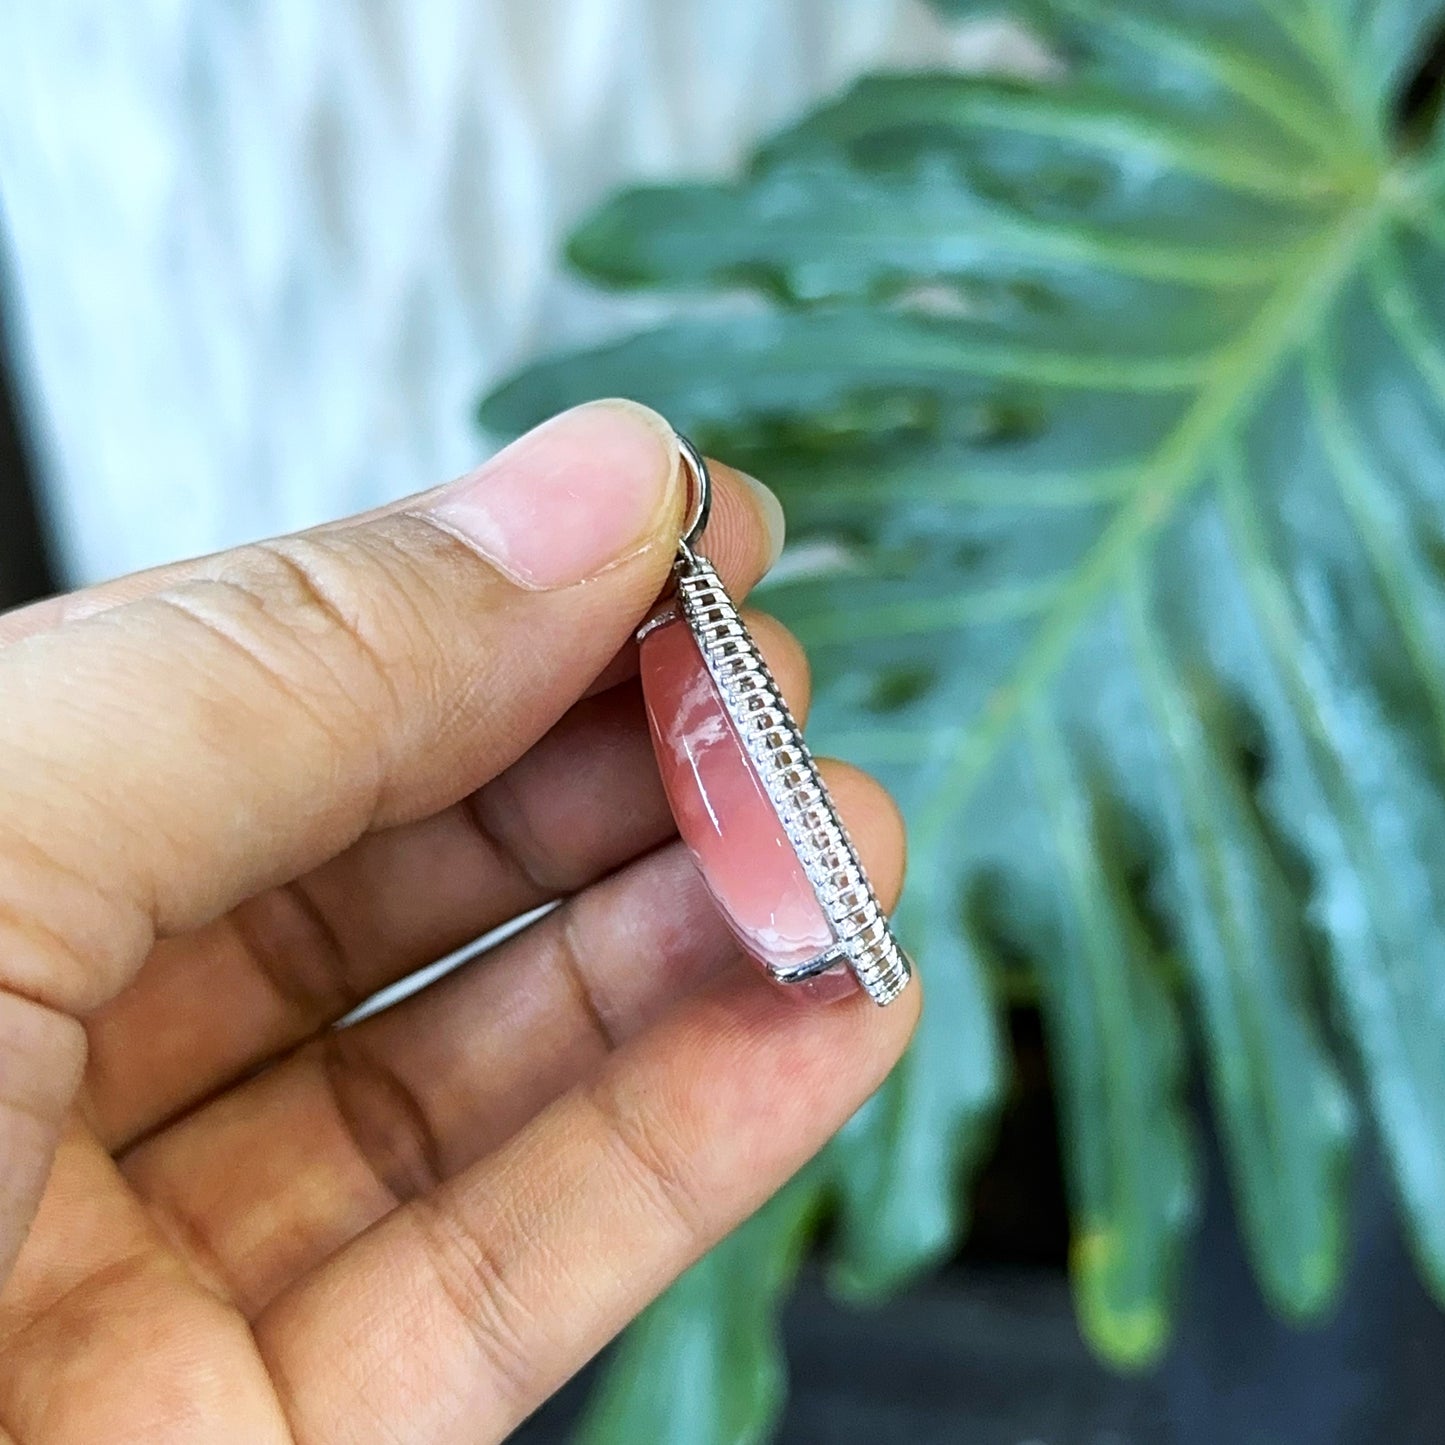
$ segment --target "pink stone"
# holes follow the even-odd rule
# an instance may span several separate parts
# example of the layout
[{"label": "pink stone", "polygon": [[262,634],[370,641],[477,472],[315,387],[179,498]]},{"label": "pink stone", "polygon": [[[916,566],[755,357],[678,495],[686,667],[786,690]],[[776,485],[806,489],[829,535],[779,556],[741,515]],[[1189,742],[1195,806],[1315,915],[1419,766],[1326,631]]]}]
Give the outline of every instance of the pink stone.
[{"label": "pink stone", "polygon": [[[721,913],[746,952],[774,976],[795,971],[835,945],[834,934],[732,722],[689,628],[679,620],[650,630],[640,648],[641,679],[661,777],[678,826]],[[829,998],[852,992],[856,985],[850,970],[840,964],[804,984],[811,998]]]}]

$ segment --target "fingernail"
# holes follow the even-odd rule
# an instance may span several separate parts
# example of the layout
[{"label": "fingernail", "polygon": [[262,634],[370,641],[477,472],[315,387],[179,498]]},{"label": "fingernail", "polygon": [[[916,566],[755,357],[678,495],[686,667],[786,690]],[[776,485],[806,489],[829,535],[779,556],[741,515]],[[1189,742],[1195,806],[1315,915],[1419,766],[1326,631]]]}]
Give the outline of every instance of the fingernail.
[{"label": "fingernail", "polygon": [[427,510],[430,516],[522,586],[542,591],[569,586],[590,578],[638,551],[651,537],[677,486],[678,450],[672,427],[654,411],[630,401],[610,400],[585,404],[555,417],[509,445],[472,474],[451,485]]},{"label": "fingernail", "polygon": [[781,556],[786,541],[786,523],[782,506],[776,494],[762,482],[746,473],[738,472],[738,476],[744,481],[753,494],[768,535],[770,547],[767,565],[770,569]]}]

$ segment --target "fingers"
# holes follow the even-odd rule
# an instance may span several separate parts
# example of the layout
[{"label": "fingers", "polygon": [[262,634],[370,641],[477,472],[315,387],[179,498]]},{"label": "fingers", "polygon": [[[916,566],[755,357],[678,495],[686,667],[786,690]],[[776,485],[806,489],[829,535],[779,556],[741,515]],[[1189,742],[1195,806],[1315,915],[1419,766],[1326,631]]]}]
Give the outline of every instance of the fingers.
[{"label": "fingers", "polygon": [[8,702],[0,733],[0,861],[0,987],[73,1012],[111,997],[138,966],[154,937],[198,926],[259,889],[310,870],[370,829],[415,820],[457,801],[520,756],[574,702],[617,650],[660,587],[673,555],[683,501],[675,438],[652,412],[622,403],[583,407],[531,433],[473,475],[404,512],[214,558],[182,583],[0,652],[0,688]]},{"label": "fingers", "polygon": [[58,1150],[40,1214],[0,1299],[0,1439],[11,1445],[21,1442],[165,1442],[203,1440],[209,1445],[295,1445],[251,1340],[247,1323],[228,1304],[199,1285],[163,1241],[142,1204],[125,1187],[111,1159],[84,1128],[72,1122]]},{"label": "fingers", "polygon": [[901,1052],[915,1022],[920,993],[912,988],[886,1010],[857,995],[832,1007],[798,1008],[763,981],[743,978],[694,999],[614,1055],[591,1081],[567,1092],[493,1155],[392,1214],[276,1300],[255,1322],[255,1334],[298,1438],[312,1445],[338,1440],[335,1424],[340,1406],[399,1441],[456,1442],[501,1438],[699,1255],[758,1206],[810,1157],[878,1085]]},{"label": "fingers", "polygon": [[[116,1150],[347,1013],[372,993],[544,902],[577,891],[663,841],[675,831],[656,769],[640,695],[635,685],[621,686],[578,704],[524,757],[470,799],[424,821],[370,834],[301,881],[258,895],[193,935],[159,942],[131,987],[85,1020],[90,1047],[85,1090],[86,1117],[106,1144]],[[749,623],[797,716],[807,716],[807,663],[797,642],[774,620],[749,614]]]},{"label": "fingers", "polygon": [[[425,1192],[497,1147],[551,1100],[595,1069],[610,1049],[638,1035],[670,1006],[725,969],[742,970],[735,947],[682,846],[675,843],[605,880],[502,947],[481,966],[466,968],[393,1010],[323,1040],[152,1138],[123,1159],[126,1176],[241,1308],[252,1315],[280,1289],[404,1201]],[[902,828],[895,809],[876,783],[850,768],[829,764],[829,781],[886,905],[896,899],[902,872]]]},{"label": "fingers", "polygon": [[65,1114],[79,1082],[85,1056],[85,1039],[80,1023],[25,999],[17,998],[0,1008],[0,1284],[4,1281],[14,1254],[30,1225],[49,1172],[51,1158],[59,1142]]},{"label": "fingers", "polygon": [[[212,558],[173,586],[0,649],[0,1029],[8,1031],[30,1003],[43,1009],[41,1053],[62,1073],[75,1051],[69,1016],[96,1008],[129,982],[157,938],[201,926],[243,898],[314,868],[370,830],[415,821],[458,801],[516,759],[569,708],[617,651],[667,575],[685,502],[675,439],[660,417],[628,403],[581,407],[523,438],[472,475],[397,512]],[[0,1276],[18,1244],[12,1225],[32,1212],[45,1164],[31,1153],[53,1139],[65,1101],[47,1093],[38,1125],[12,1086],[0,1095],[0,1158],[15,1166],[0,1176]]]}]

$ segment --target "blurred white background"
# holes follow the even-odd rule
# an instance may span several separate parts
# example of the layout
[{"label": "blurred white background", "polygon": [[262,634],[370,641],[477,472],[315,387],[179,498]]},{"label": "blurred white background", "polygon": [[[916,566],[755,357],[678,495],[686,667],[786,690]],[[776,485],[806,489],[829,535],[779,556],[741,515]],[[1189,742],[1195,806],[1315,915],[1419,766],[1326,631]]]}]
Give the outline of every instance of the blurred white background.
[{"label": "blurred white background", "polygon": [[481,390],[527,356],[635,322],[644,304],[599,297],[560,272],[559,242],[571,224],[610,188],[644,178],[719,175],[761,134],[863,69],[884,64],[938,65],[982,58],[1007,35],[949,33],[918,0],[334,0],[153,0],[117,5],[111,0],[0,1],[0,214],[21,395],[63,564],[72,581],[89,580],[322,520],[464,471],[486,447],[470,417]]}]

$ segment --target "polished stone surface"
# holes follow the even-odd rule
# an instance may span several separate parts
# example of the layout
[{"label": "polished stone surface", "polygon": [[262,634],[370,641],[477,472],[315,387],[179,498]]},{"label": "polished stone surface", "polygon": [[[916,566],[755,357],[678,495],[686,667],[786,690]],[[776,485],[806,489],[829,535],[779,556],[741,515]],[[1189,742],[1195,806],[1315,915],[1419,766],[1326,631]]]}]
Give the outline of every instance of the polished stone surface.
[{"label": "polished stone surface", "polygon": [[[795,970],[829,949],[835,942],[833,932],[737,733],[688,627],[679,620],[650,631],[641,646],[641,679],[661,775],[678,826],[718,907],[747,952],[774,975]],[[840,968],[839,972],[810,982],[807,992],[813,997],[851,991],[852,975]]]}]

